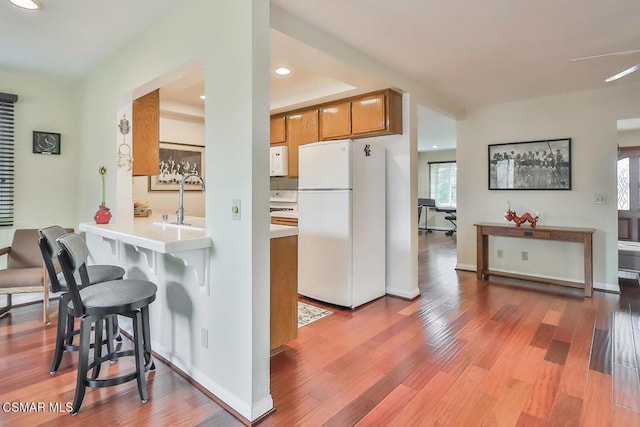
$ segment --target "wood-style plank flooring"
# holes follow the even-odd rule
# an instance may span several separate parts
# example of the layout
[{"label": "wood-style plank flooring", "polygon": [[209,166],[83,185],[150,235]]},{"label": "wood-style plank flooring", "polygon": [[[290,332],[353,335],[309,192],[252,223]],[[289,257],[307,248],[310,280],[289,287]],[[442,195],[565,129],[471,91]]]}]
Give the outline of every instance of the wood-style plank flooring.
[{"label": "wood-style plank flooring", "polygon": [[[473,273],[455,271],[455,237],[421,232],[419,274],[422,297],[412,302],[386,296],[354,311],[328,307],[335,313],[300,329],[298,338],[272,359],[271,388],[276,410],[258,424],[264,426],[407,426],[430,425],[455,426],[557,426],[640,426],[640,290],[637,283],[624,283],[622,296],[595,292],[592,299],[584,299],[576,289],[502,281],[478,281]],[[140,403],[134,382],[106,389],[88,390],[79,416],[48,411],[25,413],[6,412],[0,406],[0,425],[194,425],[235,426],[241,423],[167,367],[156,360],[157,371],[149,375],[150,400],[145,404]],[[38,305],[15,308],[11,315],[0,319],[0,402],[71,402],[75,387],[76,355],[65,356],[58,374],[52,376],[48,373],[56,326],[41,327]],[[109,365],[108,372],[128,368],[126,362]]]}]

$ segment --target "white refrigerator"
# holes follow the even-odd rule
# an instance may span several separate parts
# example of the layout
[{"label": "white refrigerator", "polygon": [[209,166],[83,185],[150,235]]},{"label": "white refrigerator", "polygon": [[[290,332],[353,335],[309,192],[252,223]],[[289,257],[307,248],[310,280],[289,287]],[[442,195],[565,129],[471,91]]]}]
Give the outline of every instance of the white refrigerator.
[{"label": "white refrigerator", "polygon": [[385,208],[386,198],[385,147],[378,143],[367,143],[367,139],[325,141],[299,146],[298,217],[298,292],[302,295],[325,302],[346,307],[353,308],[385,295],[385,263],[386,259],[385,238]]}]

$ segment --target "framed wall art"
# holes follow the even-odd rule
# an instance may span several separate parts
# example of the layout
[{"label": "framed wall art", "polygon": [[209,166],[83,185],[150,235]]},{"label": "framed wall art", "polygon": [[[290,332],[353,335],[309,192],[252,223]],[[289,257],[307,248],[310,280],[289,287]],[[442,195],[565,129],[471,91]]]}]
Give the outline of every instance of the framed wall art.
[{"label": "framed wall art", "polygon": [[149,191],[175,191],[179,190],[179,184],[182,179],[191,175],[185,182],[185,191],[199,191],[202,189],[198,177],[205,178],[204,146],[191,145],[163,142],[159,142],[159,154],[158,175],[149,177]]},{"label": "framed wall art", "polygon": [[33,131],[33,153],[42,154],[55,154],[59,155],[60,153],[61,136],[60,133],[49,132],[39,131]]},{"label": "framed wall art", "polygon": [[488,145],[488,174],[489,190],[571,190],[571,138],[557,139]]}]

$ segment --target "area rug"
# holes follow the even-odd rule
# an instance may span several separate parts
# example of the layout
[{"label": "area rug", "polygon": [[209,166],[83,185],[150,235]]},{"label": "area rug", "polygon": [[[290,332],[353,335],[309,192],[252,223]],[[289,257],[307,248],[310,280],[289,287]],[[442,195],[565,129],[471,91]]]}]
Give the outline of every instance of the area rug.
[{"label": "area rug", "polygon": [[300,328],[318,320],[331,314],[333,312],[298,301],[298,328]]}]

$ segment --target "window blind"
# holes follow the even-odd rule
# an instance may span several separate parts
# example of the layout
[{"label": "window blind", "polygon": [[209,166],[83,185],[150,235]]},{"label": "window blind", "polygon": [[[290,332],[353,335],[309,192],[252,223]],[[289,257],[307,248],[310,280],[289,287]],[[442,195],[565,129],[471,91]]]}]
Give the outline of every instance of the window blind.
[{"label": "window blind", "polygon": [[4,93],[0,93],[0,226],[13,226],[14,199],[14,106],[18,99],[17,95]]}]

